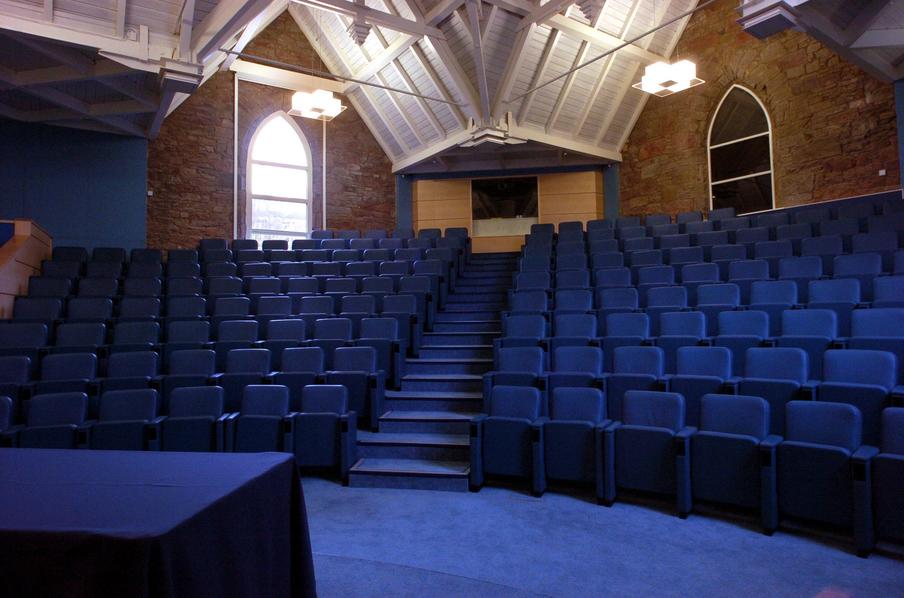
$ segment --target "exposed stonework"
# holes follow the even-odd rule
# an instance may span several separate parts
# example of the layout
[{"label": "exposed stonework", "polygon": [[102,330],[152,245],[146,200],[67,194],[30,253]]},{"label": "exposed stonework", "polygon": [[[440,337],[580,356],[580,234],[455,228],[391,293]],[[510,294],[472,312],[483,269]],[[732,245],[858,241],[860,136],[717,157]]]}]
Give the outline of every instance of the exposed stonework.
[{"label": "exposed stonework", "polygon": [[[203,237],[232,237],[233,185],[233,72],[218,72],[166,119],[158,138],[149,144],[148,173],[149,187],[155,194],[148,199],[148,247],[190,247]],[[395,184],[390,161],[352,106],[344,99],[348,109],[327,125],[327,223],[330,228],[395,228]],[[258,124],[274,112],[288,109],[292,92],[246,82],[239,82],[239,235],[245,230],[245,181],[247,149]],[[325,69],[311,46],[288,13],[283,13],[246,48],[248,53],[295,64]],[[321,197],[322,124],[318,121],[296,118],[296,122],[306,137],[312,153],[313,223],[318,229],[322,220]]]},{"label": "exposed stonework", "polygon": [[[773,156],[777,208],[900,188],[893,86],[873,78],[804,33],[789,30],[761,41],[744,32],[737,23],[736,0],[723,0],[693,15],[673,55],[695,61],[705,84],[666,98],[651,97],[624,147],[621,174],[621,206],[623,214],[666,213],[708,208],[708,181],[707,138],[709,126],[719,101],[734,83],[752,90],[765,105],[773,124]],[[880,169],[887,169],[886,177],[877,176]]]}]

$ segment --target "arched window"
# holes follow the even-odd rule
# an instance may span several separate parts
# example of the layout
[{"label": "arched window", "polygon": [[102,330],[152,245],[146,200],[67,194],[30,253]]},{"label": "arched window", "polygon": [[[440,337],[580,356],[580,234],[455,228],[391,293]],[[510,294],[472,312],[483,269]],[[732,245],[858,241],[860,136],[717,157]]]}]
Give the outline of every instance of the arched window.
[{"label": "arched window", "polygon": [[723,97],[711,122],[708,141],[711,209],[734,207],[738,214],[774,209],[774,195],[771,134],[772,128],[767,112],[758,98],[745,88],[735,85]]},{"label": "arched window", "polygon": [[284,112],[277,112],[262,122],[252,138],[250,146],[248,164],[248,183],[249,237],[258,240],[304,238],[309,236],[311,224],[311,152],[304,136],[293,121]]}]

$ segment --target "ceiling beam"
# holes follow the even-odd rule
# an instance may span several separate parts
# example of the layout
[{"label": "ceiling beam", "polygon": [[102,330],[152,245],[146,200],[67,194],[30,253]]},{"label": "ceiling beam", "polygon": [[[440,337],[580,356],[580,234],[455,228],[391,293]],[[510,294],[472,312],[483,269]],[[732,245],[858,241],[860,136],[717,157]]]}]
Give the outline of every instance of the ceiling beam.
[{"label": "ceiling beam", "polygon": [[182,6],[180,13],[178,30],[179,36],[179,58],[187,61],[191,61],[191,51],[192,31],[194,22],[195,0],[184,0]]},{"label": "ceiling beam", "polygon": [[442,32],[437,28],[428,24],[424,24],[397,16],[390,13],[373,9],[361,4],[344,0],[290,0],[293,2],[317,9],[344,15],[354,18],[359,17],[369,24],[416,36],[429,36],[444,39]]},{"label": "ceiling beam", "polygon": [[904,45],[904,28],[898,28],[896,29],[879,29],[866,31],[853,42],[850,47],[854,49],[900,46]]},{"label": "ceiling beam", "polygon": [[530,3],[526,0],[483,0],[499,8],[523,17],[531,13],[536,7],[535,5]]},{"label": "ceiling beam", "polygon": [[442,0],[424,16],[425,23],[432,26],[437,25],[448,17],[459,7],[466,1],[464,0]]},{"label": "ceiling beam", "polygon": [[610,106],[602,123],[599,131],[595,139],[596,146],[600,144],[605,136],[620,106],[634,81],[640,65],[635,63],[633,66],[628,68],[628,74],[618,87],[616,95],[617,101]]},{"label": "ceiling beam", "polygon": [[596,145],[580,141],[569,135],[548,134],[544,131],[535,127],[517,124],[512,127],[510,134],[516,137],[576,152],[610,161],[621,161],[622,157],[620,152],[613,148]]},{"label": "ceiling beam", "polygon": [[419,163],[432,158],[437,154],[470,140],[470,131],[463,130],[445,137],[446,138],[423,149],[393,161],[392,168],[393,172],[397,173],[402,170],[409,168]]},{"label": "ceiling beam", "polygon": [[[418,105],[425,116],[429,121],[440,137],[445,137],[446,131],[437,117],[424,98],[417,96],[413,96]],[[394,68],[408,90],[417,94],[421,93],[399,60],[396,60],[392,63]]]},{"label": "ceiling beam", "polygon": [[429,45],[438,56],[450,78],[452,86],[464,103],[465,107],[465,114],[476,121],[481,119],[480,99],[446,40],[439,40],[432,38],[424,38],[422,42]]},{"label": "ceiling beam", "polygon": [[[356,72],[351,75],[354,79],[365,81],[376,75],[384,68],[394,61],[418,41],[419,37],[415,36],[399,35],[392,43],[387,46],[378,54],[369,60],[369,62]],[[346,91],[351,91],[359,86],[357,83],[349,83]]]},{"label": "ceiling beam", "polygon": [[[551,56],[555,51],[561,36],[561,32],[557,29],[553,29],[548,38],[536,70],[531,80],[531,87],[536,86],[544,77]],[[523,123],[529,111],[535,97],[537,93],[533,93],[524,98],[518,112],[516,119],[517,123]]]},{"label": "ceiling beam", "polygon": [[523,29],[534,23],[542,23],[574,3],[574,0],[550,0],[544,4],[540,5],[535,8],[527,15],[522,18],[517,29]]},{"label": "ceiling beam", "polygon": [[[860,7],[858,13],[847,27],[843,30],[843,34],[847,43],[846,45],[851,46],[861,38],[876,22],[887,5],[890,4],[890,0],[862,0],[856,4]],[[904,38],[898,36],[897,43],[889,45],[902,45]]]},{"label": "ceiling beam", "polygon": [[481,20],[480,30],[481,38],[485,41],[487,34],[492,28],[499,10],[498,6],[492,5],[488,15]]},{"label": "ceiling beam", "polygon": [[14,72],[15,86],[22,87],[81,81],[105,78],[112,78],[136,72],[124,65],[107,59],[99,59],[89,71],[78,70],[68,66],[55,66]]},{"label": "ceiling beam", "polygon": [[[400,115],[405,123],[417,139],[421,145],[426,145],[427,141],[423,134],[415,123],[411,115],[401,103],[394,93],[386,91],[387,96],[395,109]],[[390,88],[388,80],[382,75],[378,73],[377,78],[380,83]]]},{"label": "ceiling beam", "polygon": [[115,36],[121,38],[125,37],[125,30],[127,7],[127,0],[117,0],[115,27]]},{"label": "ceiling beam", "polygon": [[[265,29],[280,15],[288,8],[288,0],[279,0],[272,3],[263,11],[251,20],[245,27],[237,41],[231,49],[236,52],[242,53],[247,46],[259,33]],[[236,54],[228,54],[220,66],[220,70],[229,70],[237,58]]]},{"label": "ceiling beam", "polygon": [[480,114],[482,120],[489,121],[491,117],[490,98],[483,47],[483,41],[481,33],[481,20],[478,11],[478,4],[482,0],[467,0],[466,7],[468,18],[468,23],[473,45],[473,57],[478,85]]},{"label": "ceiling beam", "polygon": [[[573,70],[568,76],[557,97],[556,102],[547,121],[545,128],[547,134],[554,125],[560,114],[565,101],[570,93],[575,81],[577,77],[578,71]],[[586,59],[591,47],[590,43],[584,39],[581,43],[572,65],[572,69],[583,63]],[[603,11],[601,9],[590,26],[595,30],[602,19]]]},{"label": "ceiling beam", "polygon": [[526,54],[525,47],[538,27],[535,23],[517,33],[503,74],[503,78],[498,87],[493,101],[492,112],[493,118],[500,119],[505,112],[510,111],[512,107],[508,105],[505,101],[510,95],[520,73]]},{"label": "ceiling beam", "polygon": [[[420,46],[416,43],[412,48],[412,54],[418,65],[422,68],[437,91],[442,98],[449,102],[455,101],[450,92],[441,78],[432,66]],[[456,119],[460,127],[467,128],[467,121],[465,115],[458,105],[454,104],[447,104],[453,115]]]},{"label": "ceiling beam", "polygon": [[221,0],[197,27],[192,27],[191,40],[191,52],[199,62],[207,62],[244,27],[252,20],[266,10],[273,0]]},{"label": "ceiling beam", "polygon": [[[558,30],[600,47],[606,52],[625,43],[618,37],[586,25],[563,15],[555,15],[544,22],[550,26]],[[665,58],[634,44],[630,44],[618,51],[645,64],[649,64],[659,61],[665,60]]]}]

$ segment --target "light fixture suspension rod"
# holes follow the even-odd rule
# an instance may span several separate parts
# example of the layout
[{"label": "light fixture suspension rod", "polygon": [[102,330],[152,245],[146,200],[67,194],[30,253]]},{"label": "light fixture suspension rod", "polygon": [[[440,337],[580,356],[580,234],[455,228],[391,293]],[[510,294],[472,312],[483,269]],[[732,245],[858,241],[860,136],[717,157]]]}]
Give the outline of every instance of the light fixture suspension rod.
[{"label": "light fixture suspension rod", "polygon": [[598,61],[670,25],[716,2],[718,0],[706,0],[706,1],[687,11],[645,32],[626,41],[621,44],[558,75],[541,83],[517,96],[506,100],[506,104],[510,104],[570,75],[572,73]]},{"label": "light fixture suspension rod", "polygon": [[219,51],[262,64],[304,74],[329,78],[339,81],[348,82],[377,88],[396,93],[417,97],[426,100],[460,107],[464,107],[464,104],[424,95],[406,90],[391,87],[343,76],[320,70],[299,66],[246,53],[223,49]]}]

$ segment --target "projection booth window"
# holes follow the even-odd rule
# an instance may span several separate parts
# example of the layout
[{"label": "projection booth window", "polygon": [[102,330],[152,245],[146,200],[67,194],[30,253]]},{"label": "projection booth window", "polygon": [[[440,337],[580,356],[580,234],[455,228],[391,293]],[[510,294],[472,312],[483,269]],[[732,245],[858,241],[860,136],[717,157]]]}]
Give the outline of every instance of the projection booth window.
[{"label": "projection booth window", "polygon": [[510,177],[512,178],[472,179],[472,236],[503,236],[528,234],[531,224],[538,223],[538,196],[537,177]]},{"label": "projection booth window", "polygon": [[258,240],[308,238],[311,225],[311,152],[304,136],[295,123],[284,112],[277,112],[261,123],[254,135],[250,147],[248,165],[249,223],[249,237]]},{"label": "projection booth window", "polygon": [[711,124],[708,143],[711,202],[711,209],[734,207],[738,214],[750,213],[774,208],[774,197],[771,123],[764,107],[757,97],[745,88],[735,85],[724,96],[717,109]]}]

